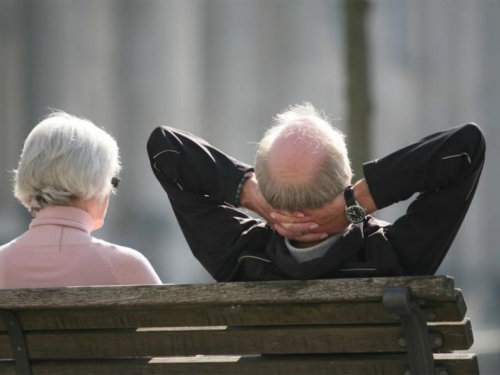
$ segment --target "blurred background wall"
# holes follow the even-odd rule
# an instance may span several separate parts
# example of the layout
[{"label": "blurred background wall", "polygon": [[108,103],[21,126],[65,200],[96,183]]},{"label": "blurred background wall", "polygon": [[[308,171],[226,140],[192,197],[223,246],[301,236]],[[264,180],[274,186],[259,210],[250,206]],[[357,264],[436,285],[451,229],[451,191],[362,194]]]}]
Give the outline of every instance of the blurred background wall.
[{"label": "blurred background wall", "polygon": [[[94,235],[139,250],[147,256],[165,283],[201,283],[213,282],[191,254],[173,216],[168,201],[150,170],[144,146],[150,133],[157,125],[169,125],[196,133],[228,153],[251,164],[256,144],[274,115],[290,104],[309,101],[333,117],[335,126],[349,134],[348,63],[345,7],[342,1],[313,0],[181,1],[42,1],[0,0],[0,243],[5,243],[25,231],[31,218],[11,195],[11,170],[15,169],[25,136],[52,107],[88,118],[114,135],[120,145],[124,167],[119,193],[111,202],[105,227]],[[451,274],[465,294],[473,324],[482,374],[500,374],[500,253],[498,249],[498,213],[500,209],[500,176],[496,164],[500,159],[500,47],[500,1],[392,0],[369,0],[365,18],[367,65],[365,82],[369,95],[369,115],[364,132],[367,158],[377,158],[434,131],[473,121],[483,128],[489,146],[484,173],[471,209],[439,273]],[[381,211],[380,218],[394,220],[406,208],[404,204]]]}]

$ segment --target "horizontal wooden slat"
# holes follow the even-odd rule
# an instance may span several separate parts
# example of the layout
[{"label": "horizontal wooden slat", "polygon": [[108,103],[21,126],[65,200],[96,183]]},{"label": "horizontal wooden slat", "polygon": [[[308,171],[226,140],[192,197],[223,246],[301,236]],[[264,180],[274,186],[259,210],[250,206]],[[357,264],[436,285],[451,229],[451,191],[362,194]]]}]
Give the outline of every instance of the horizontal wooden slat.
[{"label": "horizontal wooden slat", "polygon": [[[445,342],[444,345],[444,350],[449,350],[448,347],[453,346],[453,350],[467,350],[473,345],[474,341],[473,333],[471,323],[469,319],[465,319],[462,323],[454,322],[450,322],[445,324],[441,323],[428,323],[428,329],[430,333],[438,333],[442,335]],[[459,345],[464,346],[461,348],[454,345]]]},{"label": "horizontal wooden slat", "polygon": [[[400,325],[354,326],[298,326],[230,328],[225,327],[189,328],[126,330],[64,331],[27,332],[26,339],[30,359],[68,359],[93,358],[98,359],[124,357],[188,355],[203,354],[207,355],[232,354],[262,354],[342,353],[397,352],[406,350],[397,343],[402,334]],[[444,344],[442,350],[465,350],[471,346],[470,321],[459,323],[440,324],[431,326],[429,331],[442,335]],[[0,358],[13,358],[7,334],[0,334]]]},{"label": "horizontal wooden slat", "polygon": [[[266,325],[334,324],[392,323],[398,321],[385,311],[380,302],[340,302],[334,303],[243,305],[166,306],[161,308],[153,307],[133,307],[89,309],[20,310],[17,314],[22,326],[26,330],[96,329],[115,328],[194,326],[225,325],[229,326]],[[437,315],[432,321],[460,321],[464,319],[465,309],[461,298],[453,302],[440,302],[430,301],[422,308]],[[0,331],[5,330],[5,325],[0,320]]]},{"label": "horizontal wooden slat", "polygon": [[[408,367],[406,354],[393,355],[355,355],[271,356],[251,358],[242,358],[237,356],[217,357],[186,357],[98,361],[94,360],[82,362],[72,361],[42,362],[34,362],[32,369],[32,375],[77,375],[100,374],[119,375],[123,374],[164,375],[248,375],[263,374],[286,375],[294,374],[341,375],[403,374]],[[435,354],[436,366],[445,367],[448,375],[479,375],[477,357],[473,354]],[[0,373],[7,375],[16,375],[12,363],[0,363]]]},{"label": "horizontal wooden slat", "polygon": [[406,286],[411,289],[412,297],[434,300],[453,301],[455,296],[452,278],[444,276],[423,276],[419,277],[345,279],[298,281],[282,281],[180,285],[75,287],[40,289],[8,289],[0,291],[0,309],[21,309],[83,307],[151,306],[187,305],[256,304],[277,303],[310,303],[364,301],[379,301],[385,288],[389,286]]}]

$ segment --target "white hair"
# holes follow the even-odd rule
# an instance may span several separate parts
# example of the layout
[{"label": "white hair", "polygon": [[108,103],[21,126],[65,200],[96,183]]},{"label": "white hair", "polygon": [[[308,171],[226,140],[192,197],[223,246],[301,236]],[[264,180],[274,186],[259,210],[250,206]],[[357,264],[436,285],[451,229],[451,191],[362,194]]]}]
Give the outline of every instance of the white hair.
[{"label": "white hair", "polygon": [[48,206],[66,205],[73,200],[83,200],[94,199],[103,200],[114,190],[111,184],[111,179],[118,175],[121,168],[117,143],[107,132],[99,128],[87,119],[79,118],[58,110],[41,121],[30,133],[26,139],[20,159],[18,169],[14,171],[14,195],[31,213],[35,213]]},{"label": "white hair", "polygon": [[[274,208],[290,211],[318,208],[334,199],[345,187],[351,181],[352,172],[343,133],[333,127],[324,113],[318,111],[309,103],[303,103],[302,105],[292,106],[284,112],[277,115],[272,126],[265,134],[258,146],[255,161],[256,175],[261,192],[268,203]],[[320,151],[324,158],[321,167],[313,179],[306,184],[282,183],[271,175],[268,164],[268,153],[277,137],[285,137],[291,133],[299,134],[302,141],[314,146],[314,150]]]}]

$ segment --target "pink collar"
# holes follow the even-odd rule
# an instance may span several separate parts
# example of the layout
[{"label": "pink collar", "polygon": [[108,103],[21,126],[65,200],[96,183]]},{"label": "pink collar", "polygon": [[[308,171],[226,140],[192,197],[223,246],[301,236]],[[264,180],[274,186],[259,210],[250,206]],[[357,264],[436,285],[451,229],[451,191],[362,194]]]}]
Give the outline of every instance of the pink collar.
[{"label": "pink collar", "polygon": [[94,222],[91,216],[87,212],[77,208],[66,206],[51,206],[43,209],[37,213],[35,218],[32,221],[29,227],[31,229],[38,226],[49,225],[56,225],[74,228],[85,232],[90,233],[92,229]]}]

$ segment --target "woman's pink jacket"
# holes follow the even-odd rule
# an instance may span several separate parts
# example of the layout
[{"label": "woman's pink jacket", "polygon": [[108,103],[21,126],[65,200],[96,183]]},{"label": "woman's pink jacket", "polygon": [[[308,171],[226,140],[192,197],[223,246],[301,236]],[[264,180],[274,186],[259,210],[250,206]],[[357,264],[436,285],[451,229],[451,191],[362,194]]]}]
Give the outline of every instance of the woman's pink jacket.
[{"label": "woman's pink jacket", "polygon": [[12,241],[0,247],[0,288],[60,287],[66,286],[113,285],[151,284],[161,284],[161,281],[148,260],[140,253],[132,249],[112,244],[92,237],[90,233],[94,221],[87,212],[76,208],[60,206],[46,208],[37,213],[36,218],[32,220],[28,231]]}]

